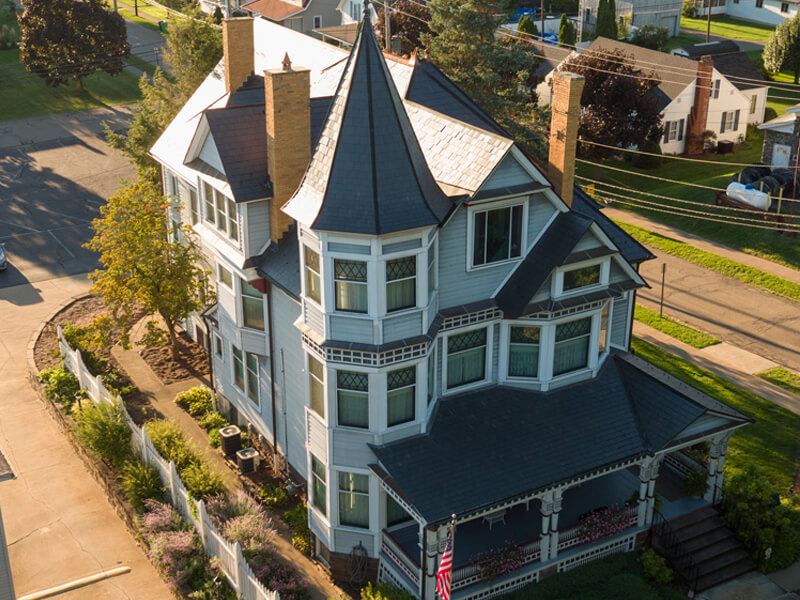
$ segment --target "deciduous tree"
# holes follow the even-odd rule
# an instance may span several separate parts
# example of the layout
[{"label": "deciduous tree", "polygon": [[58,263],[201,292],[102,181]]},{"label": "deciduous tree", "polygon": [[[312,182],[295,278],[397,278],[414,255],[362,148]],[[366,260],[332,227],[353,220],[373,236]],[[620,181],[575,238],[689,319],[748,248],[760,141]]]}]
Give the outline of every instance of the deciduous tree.
[{"label": "deciduous tree", "polygon": [[48,85],[57,86],[75,79],[78,90],[82,90],[82,79],[99,70],[114,76],[123,70],[123,58],[130,53],[125,22],[119,14],[107,10],[102,0],[23,0],[23,13],[18,18],[21,33],[20,58],[29,72],[42,76]]},{"label": "deciduous tree", "polygon": [[662,133],[661,115],[655,90],[661,81],[654,72],[643,72],[636,67],[633,56],[622,51],[601,48],[597,51],[586,52],[568,59],[559,69],[585,76],[585,84],[581,98],[581,112],[579,128],[579,152],[582,156],[596,159],[608,156],[613,151],[582,142],[587,141],[623,148],[643,145],[646,139],[659,139]]},{"label": "deciduous tree", "polygon": [[[390,5],[390,18],[391,36],[400,36],[401,44],[401,53],[408,56],[416,49],[423,45],[422,37],[431,33],[427,23],[430,19],[430,11],[428,7],[414,0],[394,0]],[[384,45],[385,25],[384,9],[380,3],[373,6],[379,7],[375,30],[379,41]]]},{"label": "deciduous tree", "polygon": [[669,38],[669,30],[665,27],[651,24],[647,24],[640,27],[631,37],[630,42],[635,45],[646,48],[660,51]]},{"label": "deciduous tree", "polygon": [[763,60],[765,68],[773,72],[788,70],[794,74],[794,83],[797,84],[800,77],[800,13],[778,25],[775,31],[770,37],[765,45],[763,53]]},{"label": "deciduous tree", "polygon": [[125,333],[130,329],[136,309],[141,306],[150,314],[159,314],[167,327],[173,356],[177,357],[180,348],[175,326],[191,313],[203,308],[200,301],[206,286],[206,274],[200,267],[200,251],[193,241],[191,229],[184,227],[185,241],[169,241],[167,227],[167,212],[170,206],[156,184],[142,179],[123,188],[101,207],[101,216],[93,221],[94,237],[84,246],[99,254],[102,267],[89,276],[93,283],[92,290],[102,297],[112,319]]}]

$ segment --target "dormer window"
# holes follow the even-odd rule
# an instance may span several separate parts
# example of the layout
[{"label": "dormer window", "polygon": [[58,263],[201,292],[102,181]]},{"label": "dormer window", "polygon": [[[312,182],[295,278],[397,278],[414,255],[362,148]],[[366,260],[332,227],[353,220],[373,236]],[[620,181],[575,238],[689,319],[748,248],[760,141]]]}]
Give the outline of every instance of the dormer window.
[{"label": "dormer window", "polygon": [[387,313],[416,306],[416,256],[410,256],[386,262],[386,293]]},{"label": "dormer window", "polygon": [[553,279],[552,288],[552,293],[555,298],[564,295],[571,295],[608,285],[610,275],[611,261],[607,259],[596,259],[591,262],[587,261],[559,268]]},{"label": "dormer window", "polygon": [[362,313],[368,313],[367,263],[363,261],[355,261],[339,259],[334,259],[335,308],[340,311]]},{"label": "dormer window", "polygon": [[226,235],[232,240],[238,242],[239,238],[237,209],[234,202],[210,186],[207,182],[203,182],[203,192],[205,197],[206,215],[206,220],[217,228],[221,232]]},{"label": "dormer window", "polygon": [[321,300],[320,271],[320,259],[319,254],[304,245],[305,290],[305,295],[319,304]]},{"label": "dormer window", "polygon": [[597,264],[570,270],[564,272],[563,279],[563,292],[568,292],[580,288],[592,286],[600,283],[601,273],[601,264]]},{"label": "dormer window", "polygon": [[520,257],[522,248],[524,211],[522,204],[508,206],[487,210],[475,211],[472,216],[472,266],[476,267],[505,261]]}]

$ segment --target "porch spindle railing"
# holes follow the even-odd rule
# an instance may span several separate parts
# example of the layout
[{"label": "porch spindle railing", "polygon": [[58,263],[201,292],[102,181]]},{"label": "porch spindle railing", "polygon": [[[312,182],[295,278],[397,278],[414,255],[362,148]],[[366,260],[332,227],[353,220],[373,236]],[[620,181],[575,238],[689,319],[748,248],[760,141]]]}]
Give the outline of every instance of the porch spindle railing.
[{"label": "porch spindle railing", "polygon": [[667,560],[673,569],[684,581],[689,587],[692,592],[697,589],[697,583],[699,575],[699,569],[692,555],[681,541],[662,513],[657,512],[654,517],[651,529],[651,545],[657,549]]},{"label": "porch spindle railing", "polygon": [[[476,563],[470,563],[453,570],[452,579],[452,590],[461,589],[482,581],[482,574],[480,565]],[[524,551],[523,566],[531,564],[540,560],[541,553],[540,549],[541,539],[538,538],[522,545]]]},{"label": "porch spindle railing", "polygon": [[420,565],[412,558],[393,540],[388,532],[384,529],[382,537],[382,541],[381,552],[417,587],[419,587],[420,581]]}]

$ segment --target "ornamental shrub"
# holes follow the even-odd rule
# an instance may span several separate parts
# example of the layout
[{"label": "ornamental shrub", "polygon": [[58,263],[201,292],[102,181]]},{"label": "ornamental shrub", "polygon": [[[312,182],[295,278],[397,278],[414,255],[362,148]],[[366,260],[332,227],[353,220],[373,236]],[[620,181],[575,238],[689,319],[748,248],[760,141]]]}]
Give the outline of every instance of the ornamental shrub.
[{"label": "ornamental shrub", "polygon": [[122,472],[122,486],[129,501],[138,512],[144,510],[146,500],[161,500],[164,496],[165,491],[157,468],[137,458],[126,463]]},{"label": "ornamental shrub", "polygon": [[235,517],[228,520],[223,527],[223,534],[228,541],[240,543],[243,553],[248,560],[272,550],[271,544],[276,532],[272,527],[272,521],[263,512],[259,514],[249,514]]},{"label": "ornamental shrub", "polygon": [[279,592],[281,600],[307,600],[311,597],[306,583],[293,569],[283,564],[272,554],[264,553],[249,561],[255,576],[268,588]]},{"label": "ornamental shrub", "polygon": [[286,490],[283,486],[276,484],[268,483],[263,485],[259,491],[259,497],[262,503],[268,509],[281,508],[288,506],[290,502],[290,498]]},{"label": "ornamental shrub", "polygon": [[211,411],[204,415],[198,422],[201,427],[208,431],[217,430],[227,426],[230,424],[221,413]]},{"label": "ornamental shrub", "polygon": [[246,515],[264,515],[263,509],[258,504],[255,500],[242,491],[238,491],[230,495],[222,494],[218,494],[211,496],[206,499],[206,509],[210,517],[217,527],[222,529],[227,522],[234,518]]},{"label": "ornamental shrub", "polygon": [[44,392],[47,398],[60,404],[64,410],[68,412],[75,400],[75,395],[80,391],[80,387],[77,377],[67,370],[63,364],[58,366],[45,368],[38,374],[39,381],[43,384]]},{"label": "ornamental shrub", "polygon": [[673,578],[673,571],[667,566],[664,558],[660,556],[651,548],[641,554],[639,560],[646,578],[651,581],[658,584],[666,585],[672,582]]},{"label": "ornamental shrub", "polygon": [[[635,167],[643,169],[653,169],[659,167],[663,159],[647,154],[630,153],[632,157],[631,162]],[[647,138],[639,149],[643,152],[660,155],[662,154],[660,145],[657,141]]]},{"label": "ornamental shrub", "polygon": [[196,500],[205,499],[216,494],[224,493],[225,487],[224,482],[222,478],[219,474],[212,472],[208,465],[201,461],[190,463],[185,469],[180,471],[180,476],[187,490],[192,498]]},{"label": "ornamental shrub", "polygon": [[181,392],[176,396],[175,401],[181,407],[186,408],[191,415],[195,417],[201,417],[213,411],[213,394],[211,390],[205,386],[196,386],[185,391]]},{"label": "ornamental shrub", "polygon": [[610,507],[596,510],[583,517],[580,522],[581,528],[580,533],[582,542],[593,542],[598,540],[621,532],[628,528],[630,524],[630,519],[628,513],[629,507],[624,505],[620,507],[613,505]]},{"label": "ornamental shrub", "polygon": [[205,567],[206,558],[199,540],[193,531],[168,531],[157,534],[149,540],[149,554],[156,564],[157,568],[175,585],[180,586],[201,574]]},{"label": "ornamental shrub", "polygon": [[155,448],[166,461],[174,461],[177,469],[180,473],[189,466],[200,461],[200,457],[190,444],[185,434],[178,425],[165,419],[149,421],[146,425],[148,434]]},{"label": "ornamental shrub", "polygon": [[707,473],[700,469],[693,469],[684,476],[682,484],[683,492],[690,496],[701,497],[706,493],[708,486]]},{"label": "ornamental shrub", "polygon": [[510,541],[506,541],[506,545],[502,548],[493,550],[473,556],[471,562],[478,565],[481,577],[485,581],[492,581],[500,576],[514,572],[521,568],[524,564],[525,552],[523,547]]},{"label": "ornamental shrub", "polygon": [[152,499],[144,500],[144,512],[138,520],[139,528],[141,534],[148,543],[151,538],[160,533],[168,531],[179,531],[186,527],[180,515],[177,511],[171,504]]},{"label": "ornamental shrub", "polygon": [[300,551],[310,555],[311,553],[310,529],[308,525],[308,515],[306,505],[300,504],[294,508],[284,512],[283,517],[292,530],[292,543],[294,547]]},{"label": "ornamental shrub", "polygon": [[414,596],[402,589],[388,584],[376,584],[374,587],[370,581],[365,588],[361,589],[360,596],[360,600],[414,600]]},{"label": "ornamental shrub", "polygon": [[76,416],[75,434],[80,443],[96,456],[116,468],[121,467],[129,457],[131,452],[130,445],[131,432],[124,415],[124,409],[121,403],[115,402],[111,403],[105,402],[95,403],[88,401]]}]

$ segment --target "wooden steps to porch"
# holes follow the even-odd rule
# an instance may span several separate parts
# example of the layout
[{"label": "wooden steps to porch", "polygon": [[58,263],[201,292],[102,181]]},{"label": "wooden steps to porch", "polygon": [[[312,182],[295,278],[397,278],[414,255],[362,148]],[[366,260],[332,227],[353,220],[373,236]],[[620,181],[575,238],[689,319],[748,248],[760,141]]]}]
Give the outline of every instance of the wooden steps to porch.
[{"label": "wooden steps to porch", "polygon": [[[696,592],[702,591],[756,569],[748,554],[714,508],[708,506],[672,519],[667,522],[678,541],[681,549],[690,555],[694,565],[697,569]],[[654,544],[657,550],[661,546],[658,533],[654,537]],[[693,574],[681,572],[685,579],[694,579]]]}]

